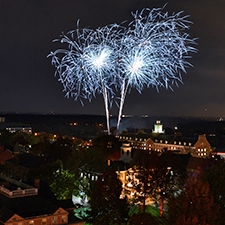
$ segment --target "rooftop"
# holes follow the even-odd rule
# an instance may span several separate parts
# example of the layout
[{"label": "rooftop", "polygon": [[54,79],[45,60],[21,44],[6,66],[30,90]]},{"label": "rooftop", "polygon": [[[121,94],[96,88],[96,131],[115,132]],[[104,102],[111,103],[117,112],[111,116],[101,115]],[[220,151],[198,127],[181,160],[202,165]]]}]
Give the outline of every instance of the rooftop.
[{"label": "rooftop", "polygon": [[37,195],[38,193],[38,189],[29,185],[23,183],[13,179],[5,176],[4,174],[0,174],[0,193],[8,197],[9,198],[15,198],[25,196],[30,196]]}]

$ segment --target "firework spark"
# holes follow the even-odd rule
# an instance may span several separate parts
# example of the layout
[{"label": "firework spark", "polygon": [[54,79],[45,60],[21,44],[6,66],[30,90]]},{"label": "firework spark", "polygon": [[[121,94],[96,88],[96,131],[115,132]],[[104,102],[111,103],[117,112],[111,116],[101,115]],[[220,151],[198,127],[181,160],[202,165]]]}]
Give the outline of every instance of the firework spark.
[{"label": "firework spark", "polygon": [[109,108],[112,104],[112,99],[116,99],[117,92],[119,89],[119,109],[117,126],[117,130],[119,130],[123,108],[126,96],[129,91],[134,88],[140,93],[146,88],[153,87],[159,90],[160,87],[171,88],[175,84],[182,82],[181,72],[186,72],[186,68],[192,65],[188,61],[190,53],[196,52],[194,45],[196,44],[195,39],[191,39],[189,35],[186,31],[191,23],[188,19],[188,16],[182,16],[182,12],[170,15],[168,12],[163,12],[163,8],[152,9],[144,9],[139,12],[132,13],[133,21],[126,27],[122,27],[116,24],[103,27],[95,30],[89,29],[78,29],[61,36],[57,41],[67,44],[67,49],[60,49],[50,53],[52,59],[52,63],[56,68],[55,75],[59,76],[59,80],[62,84],[64,88],[65,96],[74,98],[74,100],[80,100],[83,105],[82,99],[88,99],[90,102],[97,93],[103,95],[106,113],[108,133],[110,134],[109,119]]},{"label": "firework spark", "polygon": [[120,101],[117,128],[119,131],[119,126],[121,121],[122,111],[127,91],[131,88],[135,88],[140,94],[143,89],[151,86],[159,90],[160,87],[163,87],[172,89],[172,85],[182,82],[181,72],[186,72],[186,67],[191,66],[191,65],[187,60],[191,52],[196,52],[196,48],[192,47],[196,44],[195,39],[191,39],[189,35],[184,31],[189,29],[190,20],[189,22],[186,15],[182,17],[182,12],[175,14],[169,15],[168,12],[163,13],[161,8],[153,9],[154,10],[145,9],[140,12],[133,13],[134,20],[129,25],[121,41],[120,49],[121,53],[120,64],[121,78],[122,82],[120,94]]},{"label": "firework spark", "polygon": [[65,96],[74,98],[74,100],[80,100],[83,105],[82,99],[87,99],[91,101],[93,96],[95,97],[97,92],[103,95],[107,120],[108,133],[110,133],[109,120],[109,106],[111,105],[114,94],[113,85],[115,86],[118,79],[118,74],[116,65],[118,60],[117,59],[116,51],[118,42],[117,41],[120,34],[118,25],[115,24],[94,30],[86,29],[71,31],[66,35],[62,34],[60,39],[55,40],[68,45],[68,49],[59,49],[49,55],[52,59],[52,63],[56,68],[55,76],[59,75],[59,80],[62,84],[64,88]]}]

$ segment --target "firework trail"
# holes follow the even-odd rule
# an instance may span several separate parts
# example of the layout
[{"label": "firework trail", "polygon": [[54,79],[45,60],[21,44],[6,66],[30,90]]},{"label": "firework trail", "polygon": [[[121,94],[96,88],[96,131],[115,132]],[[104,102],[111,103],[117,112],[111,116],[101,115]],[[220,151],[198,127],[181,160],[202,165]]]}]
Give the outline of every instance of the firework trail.
[{"label": "firework trail", "polygon": [[118,131],[121,120],[122,112],[126,95],[131,88],[135,88],[140,94],[144,88],[154,87],[158,90],[163,87],[172,89],[172,85],[182,82],[181,72],[186,72],[186,67],[191,66],[187,59],[190,58],[189,53],[197,51],[193,46],[196,44],[195,39],[191,39],[185,30],[189,29],[190,21],[188,21],[188,16],[182,16],[182,12],[170,15],[167,12],[163,13],[161,8],[153,9],[154,10],[144,9],[139,12],[132,13],[134,19],[129,25],[121,40],[120,47],[120,69],[121,79],[120,100],[117,127]]},{"label": "firework trail", "polygon": [[67,49],[60,49],[50,53],[49,57],[52,57],[52,63],[56,68],[55,76],[60,76],[58,80],[62,83],[66,97],[71,97],[75,100],[80,100],[83,105],[82,99],[88,99],[89,101],[99,93],[103,95],[107,121],[108,134],[110,134],[109,115],[109,108],[112,104],[112,100],[115,94],[113,88],[118,82],[118,74],[116,65],[118,60],[115,49],[117,49],[117,41],[120,34],[119,26],[115,24],[111,25],[96,29],[97,30],[86,29],[71,31],[66,35],[62,34],[60,39],[55,40],[67,44]]},{"label": "firework trail", "polygon": [[79,100],[83,105],[83,99],[91,100],[98,94],[102,94],[104,101],[108,132],[110,135],[109,114],[109,109],[112,105],[113,99],[117,99],[116,95],[119,89],[119,103],[117,103],[119,109],[117,127],[118,132],[121,120],[122,112],[126,96],[129,91],[134,87],[140,94],[144,88],[155,87],[158,91],[160,87],[168,88],[172,89],[172,86],[182,82],[181,72],[186,72],[186,68],[192,65],[188,61],[190,53],[196,52],[194,45],[196,44],[195,39],[191,39],[189,35],[186,31],[191,23],[188,19],[188,16],[182,16],[182,12],[170,15],[166,12],[162,12],[163,8],[152,9],[144,9],[139,12],[132,13],[133,20],[127,27],[114,24],[93,30],[91,29],[77,29],[61,35],[59,39],[55,40],[65,44],[67,48],[63,49],[59,49],[49,54],[52,59],[52,63],[56,68],[55,75],[59,77],[59,81],[62,83],[64,92],[66,97],[71,97],[75,100]]}]

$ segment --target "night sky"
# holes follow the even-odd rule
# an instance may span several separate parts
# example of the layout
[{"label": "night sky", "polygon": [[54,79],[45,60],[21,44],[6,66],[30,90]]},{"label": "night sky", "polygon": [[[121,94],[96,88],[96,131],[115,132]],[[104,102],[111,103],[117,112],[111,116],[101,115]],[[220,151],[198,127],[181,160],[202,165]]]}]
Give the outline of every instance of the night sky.
[{"label": "night sky", "polygon": [[[225,118],[225,0],[170,0],[166,1],[156,0],[33,0],[22,1],[18,0],[0,0],[0,112],[35,113],[85,114],[104,114],[104,106],[102,96],[98,95],[91,103],[85,102],[84,108],[80,103],[64,97],[62,86],[54,75],[55,68],[51,64],[51,59],[46,57],[50,52],[60,48],[60,44],[51,41],[58,38],[61,32],[65,33],[76,28],[77,20],[79,19],[81,28],[89,27],[95,28],[112,23],[119,23],[125,20],[132,20],[131,12],[145,8],[163,7],[167,2],[165,10],[170,13],[184,11],[184,15],[190,15],[190,19],[193,23],[189,32],[192,38],[198,37],[198,53],[194,54],[190,61],[194,67],[187,69],[187,74],[183,74],[183,84],[174,87],[174,91],[160,89],[159,93],[153,88],[145,89],[141,96],[134,88],[125,100],[124,114],[159,116],[212,116]],[[117,114],[117,108],[113,107],[111,114]]]}]

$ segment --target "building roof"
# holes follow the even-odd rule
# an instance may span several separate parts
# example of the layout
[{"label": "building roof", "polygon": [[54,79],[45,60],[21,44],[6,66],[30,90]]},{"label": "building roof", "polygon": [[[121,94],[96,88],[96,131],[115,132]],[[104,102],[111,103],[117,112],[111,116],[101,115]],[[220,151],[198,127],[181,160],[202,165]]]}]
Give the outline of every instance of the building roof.
[{"label": "building roof", "polygon": [[33,169],[39,168],[47,159],[46,157],[36,156],[35,156],[31,154],[25,153],[21,153],[12,158],[6,161],[9,162],[10,162],[14,164],[18,164],[26,168]]},{"label": "building roof", "polygon": [[199,134],[198,139],[194,146],[197,148],[206,147],[210,148],[210,144],[209,144],[208,140],[207,140],[205,135],[200,135]]},{"label": "building roof", "polygon": [[112,161],[110,162],[110,166],[113,170],[118,171],[123,171],[129,169],[131,167],[129,163],[126,163],[120,160],[116,161]]},{"label": "building roof", "polygon": [[8,197],[1,194],[0,195],[0,220],[4,222],[5,222],[9,219],[15,214],[16,214],[23,218],[31,217],[35,217],[39,216],[52,214],[57,211],[59,207],[56,205],[54,205],[49,201],[39,196],[29,196],[17,198],[8,198]]},{"label": "building roof", "polygon": [[205,158],[195,157],[191,156],[188,163],[187,168],[188,171],[196,171],[196,172],[201,170],[203,166],[206,159]]}]

